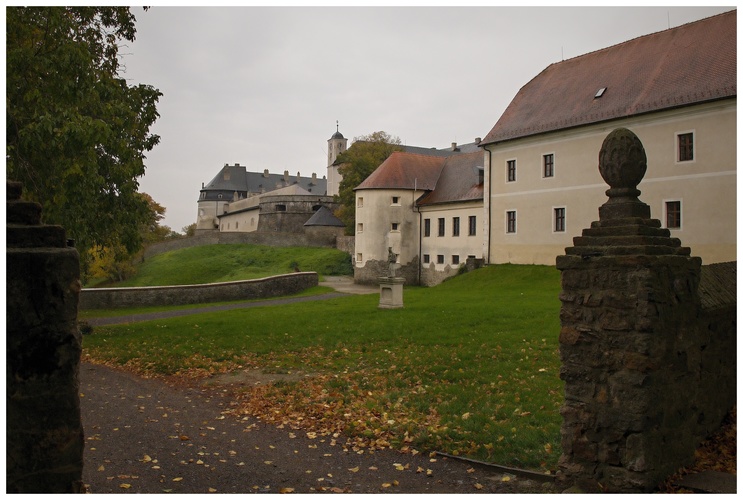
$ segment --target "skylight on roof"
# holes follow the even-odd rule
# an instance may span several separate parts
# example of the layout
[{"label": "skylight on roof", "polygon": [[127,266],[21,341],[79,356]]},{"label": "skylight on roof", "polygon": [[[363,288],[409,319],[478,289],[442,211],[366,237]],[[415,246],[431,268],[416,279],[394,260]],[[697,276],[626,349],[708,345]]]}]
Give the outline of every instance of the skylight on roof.
[{"label": "skylight on roof", "polygon": [[608,89],[605,87],[601,87],[596,93],[594,97],[594,98],[598,98],[602,97],[605,92]]}]

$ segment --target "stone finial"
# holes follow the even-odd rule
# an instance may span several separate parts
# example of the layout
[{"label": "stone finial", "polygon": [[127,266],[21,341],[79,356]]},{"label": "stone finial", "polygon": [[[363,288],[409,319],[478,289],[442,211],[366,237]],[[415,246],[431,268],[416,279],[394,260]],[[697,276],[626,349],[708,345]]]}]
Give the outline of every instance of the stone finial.
[{"label": "stone finial", "polygon": [[609,199],[599,210],[601,220],[639,217],[645,219],[650,219],[650,207],[638,199],[641,191],[636,188],[645,175],[647,168],[647,157],[643,146],[639,138],[631,131],[625,128],[618,128],[611,132],[605,139],[599,153],[599,170],[602,177],[610,187],[606,192]]}]

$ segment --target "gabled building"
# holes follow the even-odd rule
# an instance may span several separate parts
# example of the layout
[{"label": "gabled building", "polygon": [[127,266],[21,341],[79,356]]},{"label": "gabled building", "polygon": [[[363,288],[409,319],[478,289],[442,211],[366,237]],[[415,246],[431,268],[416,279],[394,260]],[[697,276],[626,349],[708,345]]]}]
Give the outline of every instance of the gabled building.
[{"label": "gabled building", "polygon": [[484,200],[486,260],[491,263],[554,264],[556,256],[572,245],[572,238],[598,218],[597,207],[606,202],[606,186],[598,171],[598,154],[605,137],[615,128],[627,127],[639,137],[647,152],[648,171],[640,185],[641,199],[651,207],[652,215],[707,263],[736,260],[737,98],[736,48],[737,14],[736,10],[646,36],[550,65],[521,89],[481,144],[485,151],[485,193]]},{"label": "gabled building", "polygon": [[435,285],[447,277],[457,273],[468,257],[482,258],[482,238],[478,229],[483,211],[482,198],[482,153],[475,143],[458,147],[453,143],[451,150],[416,148],[392,153],[369,177],[356,188],[355,282],[376,284],[379,277],[389,275],[389,251],[397,255],[398,275],[405,278],[407,284]]},{"label": "gabled building", "polygon": [[[319,197],[326,197],[327,181],[324,177],[320,180],[315,173],[310,177],[302,177],[298,171],[297,176],[291,176],[287,170],[282,174],[271,174],[267,168],[261,173],[247,171],[246,167],[237,163],[233,165],[226,164],[208,184],[202,186],[198,202],[197,231],[219,231],[221,227],[219,217],[225,214],[225,206],[240,200],[263,195],[270,192],[289,187],[295,186],[312,196]],[[257,230],[257,220],[255,225],[253,230]],[[305,220],[309,219],[311,212]]]}]

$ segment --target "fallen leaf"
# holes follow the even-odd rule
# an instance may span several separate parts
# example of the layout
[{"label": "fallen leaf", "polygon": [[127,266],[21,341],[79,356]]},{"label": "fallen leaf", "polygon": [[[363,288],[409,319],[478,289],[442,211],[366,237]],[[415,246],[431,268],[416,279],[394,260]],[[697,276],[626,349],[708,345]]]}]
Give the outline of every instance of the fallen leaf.
[{"label": "fallen leaf", "polygon": [[213,493],[217,492],[218,491],[214,488],[210,488],[212,487],[208,488],[208,492]]},{"label": "fallen leaf", "polygon": [[504,482],[509,482],[511,480],[510,476],[506,475],[502,477],[501,481]]},{"label": "fallen leaf", "polygon": [[356,467],[347,469],[351,472],[355,473],[359,471],[359,467],[358,466]]},{"label": "fallen leaf", "polygon": [[391,483],[383,483],[382,486],[383,488],[387,488],[391,487]]},{"label": "fallen leaf", "polygon": [[295,491],[294,488],[286,487],[279,489],[279,492],[283,494],[292,493]]},{"label": "fallen leaf", "polygon": [[106,468],[102,465],[96,470],[100,471],[104,471],[105,469]]},{"label": "fallen leaf", "polygon": [[131,486],[132,485],[125,483],[123,483],[119,485],[120,488],[125,489],[129,489]]},{"label": "fallen leaf", "polygon": [[173,482],[179,482],[183,480],[183,478],[181,477],[177,477],[172,479]]},{"label": "fallen leaf", "polygon": [[475,483],[474,487],[478,490],[479,490],[483,489],[483,485],[479,483]]}]

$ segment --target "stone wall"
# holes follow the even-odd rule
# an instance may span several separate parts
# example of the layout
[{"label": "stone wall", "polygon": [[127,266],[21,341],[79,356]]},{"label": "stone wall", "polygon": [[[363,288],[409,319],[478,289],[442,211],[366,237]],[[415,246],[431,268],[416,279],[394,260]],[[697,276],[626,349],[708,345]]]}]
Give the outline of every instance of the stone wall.
[{"label": "stone wall", "polygon": [[556,262],[562,274],[560,350],[562,365],[560,375],[565,382],[565,400],[562,409],[562,455],[559,461],[558,480],[565,486],[573,485],[585,491],[639,492],[652,491],[671,474],[693,461],[696,446],[718,427],[736,401],[735,383],[736,371],[735,263],[707,267],[654,219],[650,218],[650,208],[639,200],[637,187],[647,167],[644,150],[638,138],[626,129],[616,130],[607,137],[599,155],[599,170],[609,185],[608,201],[599,208],[599,220],[586,229]]},{"label": "stone wall", "polygon": [[80,295],[80,310],[152,306],[178,305],[268,298],[295,294],[318,285],[319,279],[316,272],[300,272],[259,279],[221,283],[173,286],[132,287],[83,289]]},{"label": "stone wall", "polygon": [[[389,267],[389,262],[385,260],[368,260],[363,267],[354,267],[354,283],[366,285],[377,285],[379,282],[379,278],[389,276],[390,272]],[[397,277],[401,277],[405,279],[404,285],[416,285],[419,283],[418,276],[418,268],[414,261],[396,268],[395,273]]]},{"label": "stone wall", "polygon": [[145,248],[143,256],[145,260],[159,254],[190,247],[196,246],[220,244],[249,244],[279,247],[313,247],[336,248],[336,232],[311,231],[306,233],[250,232],[223,232],[215,231],[198,231],[195,236],[159,242]]},{"label": "stone wall", "polygon": [[78,375],[81,351],[81,339],[77,325],[78,294],[80,289],[78,252],[67,245],[64,228],[41,225],[41,206],[35,203],[21,201],[21,184],[7,182],[6,260],[6,493],[62,493],[83,492],[82,476],[84,439],[80,412]]}]

